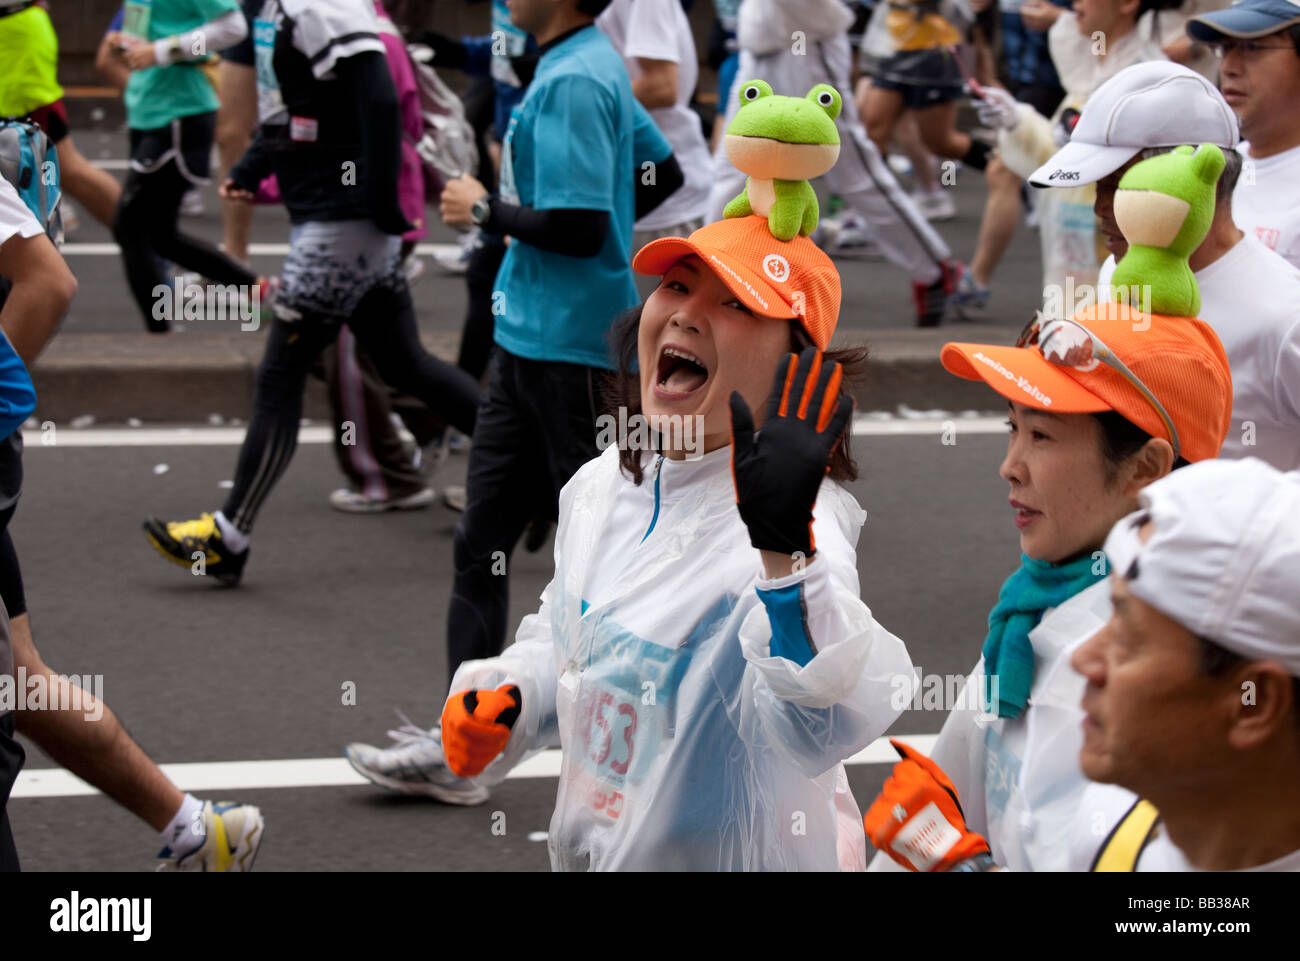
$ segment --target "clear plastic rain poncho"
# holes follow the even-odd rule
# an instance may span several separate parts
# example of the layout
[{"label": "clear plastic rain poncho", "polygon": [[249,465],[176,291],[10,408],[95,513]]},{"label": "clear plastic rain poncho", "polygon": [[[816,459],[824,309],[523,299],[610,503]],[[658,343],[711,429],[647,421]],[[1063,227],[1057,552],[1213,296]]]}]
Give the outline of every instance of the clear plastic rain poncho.
[{"label": "clear plastic rain poncho", "polygon": [[[913,676],[905,645],[878,624],[859,596],[855,546],[865,515],[849,493],[827,478],[815,505],[815,556],[803,570],[776,581],[763,580],[760,560],[736,508],[728,446],[688,462],[647,455],[645,478],[639,488],[620,472],[616,447],[582,467],[561,493],[554,576],[542,595],[541,610],[524,618],[514,643],[498,658],[467,662],[456,672],[451,691],[518,683],[524,704],[505,752],[475,780],[490,786],[533,751],[559,745],[564,750],[557,800],[548,834],[552,866],[560,870],[861,870],[866,858],[861,816],[840,763],[880,736],[902,711],[890,703],[899,675]],[[770,653],[772,630],[767,609],[754,588],[777,589],[794,586],[812,652],[804,667]]]}]

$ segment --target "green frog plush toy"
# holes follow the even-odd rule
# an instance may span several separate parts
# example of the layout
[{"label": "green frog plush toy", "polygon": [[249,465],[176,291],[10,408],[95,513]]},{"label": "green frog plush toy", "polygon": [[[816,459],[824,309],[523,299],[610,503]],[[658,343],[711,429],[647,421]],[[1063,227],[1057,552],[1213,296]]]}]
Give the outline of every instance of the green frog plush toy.
[{"label": "green frog plush toy", "polygon": [[752,79],[739,87],[740,108],[725,132],[724,150],[735,168],[748,175],[745,190],[726,205],[723,216],[730,218],[756,214],[767,217],[771,234],[784,242],[811,233],[817,226],[819,211],[818,199],[808,180],[822,175],[834,165],[841,145],[835,121],[842,107],[841,95],[827,83],[814,86],[804,98],[775,95],[767,82]]},{"label": "green frog plush toy", "polygon": [[1220,147],[1205,143],[1198,147],[1180,146],[1170,153],[1153,156],[1133,166],[1121,178],[1114,199],[1114,218],[1130,247],[1115,269],[1111,283],[1115,294],[1150,287],[1150,312],[1157,315],[1197,317],[1200,307],[1200,293],[1187,260],[1207,236],[1214,215],[1216,184],[1226,162]]}]

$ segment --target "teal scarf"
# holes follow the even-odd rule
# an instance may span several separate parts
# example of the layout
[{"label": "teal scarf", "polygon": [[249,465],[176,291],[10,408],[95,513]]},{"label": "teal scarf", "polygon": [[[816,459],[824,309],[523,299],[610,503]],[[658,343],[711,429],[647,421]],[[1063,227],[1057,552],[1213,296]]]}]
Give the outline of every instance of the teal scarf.
[{"label": "teal scarf", "polygon": [[1105,576],[1093,572],[1094,560],[1090,554],[1060,566],[1033,559],[1022,554],[1021,567],[1007,579],[1001,589],[998,601],[988,617],[989,632],[983,647],[985,683],[984,702],[986,711],[994,713],[992,680],[996,675],[998,700],[995,713],[1001,718],[1017,718],[1026,706],[1034,675],[1034,656],[1028,634],[1039,622],[1045,610],[1057,606]]}]

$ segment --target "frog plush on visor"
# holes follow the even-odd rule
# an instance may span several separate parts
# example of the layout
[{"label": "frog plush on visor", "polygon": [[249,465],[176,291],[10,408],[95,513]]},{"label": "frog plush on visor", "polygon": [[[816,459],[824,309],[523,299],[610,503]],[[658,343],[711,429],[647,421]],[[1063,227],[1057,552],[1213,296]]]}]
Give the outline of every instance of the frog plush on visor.
[{"label": "frog plush on visor", "polygon": [[745,190],[726,205],[723,217],[741,217],[756,214],[767,217],[772,236],[784,241],[811,234],[818,224],[819,207],[816,195],[808,181],[827,172],[837,160],[841,142],[834,122],[842,107],[842,97],[832,86],[818,83],[802,98],[776,95],[764,80],[752,80],[739,85],[740,107],[726,131],[723,149],[735,168],[748,175]]}]

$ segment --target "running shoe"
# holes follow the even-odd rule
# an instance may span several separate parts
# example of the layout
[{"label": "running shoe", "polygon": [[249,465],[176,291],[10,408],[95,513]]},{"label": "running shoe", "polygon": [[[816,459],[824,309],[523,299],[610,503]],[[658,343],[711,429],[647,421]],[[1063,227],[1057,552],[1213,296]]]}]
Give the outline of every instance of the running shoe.
[{"label": "running shoe", "polygon": [[819,224],[818,230],[814,235],[814,241],[830,255],[841,256],[850,254],[859,258],[877,258],[881,256],[879,249],[872,239],[866,221],[856,214],[848,213],[839,218],[832,218]]},{"label": "running shoe", "polygon": [[471,445],[471,439],[466,435],[454,428],[448,428],[448,440],[447,445],[450,453],[457,454],[463,454],[467,452]]},{"label": "running shoe", "polygon": [[180,216],[191,217],[201,216],[205,210],[203,199],[200,191],[196,188],[192,188],[183,195],[179,210]]},{"label": "running shoe", "polygon": [[907,156],[900,154],[888,154],[886,157],[887,164],[896,175],[905,176],[913,172],[913,165],[911,161]]},{"label": "running shoe", "polygon": [[425,262],[417,255],[413,253],[403,262],[403,269],[408,285],[414,285],[419,278],[425,273]]},{"label": "running shoe", "polygon": [[471,255],[481,244],[482,233],[480,228],[475,227],[460,236],[457,242],[457,248],[452,251],[435,252],[434,258],[443,269],[449,273],[456,274],[463,274],[467,271]]},{"label": "running shoe", "polygon": [[426,480],[431,478],[439,471],[451,454],[451,435],[455,432],[453,428],[447,427],[439,434],[422,446],[415,446],[412,464],[422,475]]},{"label": "running shoe", "polygon": [[947,261],[941,263],[941,276],[929,285],[913,282],[913,294],[916,307],[918,327],[938,327],[942,321],[949,298],[953,292],[957,268]]},{"label": "running shoe", "polygon": [[242,552],[237,553],[227,549],[213,514],[203,513],[199,519],[182,522],[164,522],[156,518],[147,519],[143,525],[148,540],[163,556],[177,564],[192,570],[202,560],[201,573],[213,577],[224,586],[238,585],[251,548],[246,547]]},{"label": "running shoe", "polygon": [[202,810],[203,839],[200,843],[184,851],[173,850],[170,846],[165,846],[158,856],[158,871],[244,872],[251,871],[264,833],[264,821],[258,807],[226,801],[217,802],[205,801]]},{"label": "running shoe", "polygon": [[947,221],[953,219],[957,213],[955,204],[950,193],[942,189],[937,189],[930,192],[916,191],[911,196],[912,200],[928,221]]},{"label": "running shoe", "polygon": [[467,502],[467,494],[465,486],[455,485],[447,485],[443,491],[443,503],[449,509],[456,512],[463,512]]},{"label": "running shoe", "polygon": [[425,730],[414,725],[399,712],[404,722],[403,727],[387,732],[396,744],[387,748],[379,748],[359,743],[349,744],[345,750],[346,759],[356,771],[372,783],[396,792],[429,796],[444,803],[469,806],[481,804],[489,800],[488,790],[454,774],[447,766],[441,743],[441,728]]},{"label": "running shoe", "polygon": [[401,497],[373,498],[364,493],[344,488],[337,489],[331,493],[329,500],[331,507],[342,512],[367,514],[396,510],[413,510],[425,508],[435,502],[435,491],[430,487],[425,487],[412,493]]},{"label": "running shoe", "polygon": [[958,263],[956,267],[957,280],[950,299],[954,307],[963,317],[968,313],[982,311],[986,306],[990,296],[990,289],[986,286],[979,284],[972,275],[967,265]]}]

